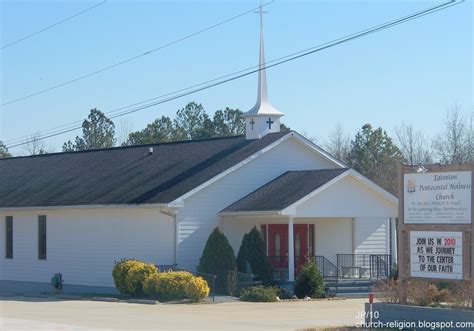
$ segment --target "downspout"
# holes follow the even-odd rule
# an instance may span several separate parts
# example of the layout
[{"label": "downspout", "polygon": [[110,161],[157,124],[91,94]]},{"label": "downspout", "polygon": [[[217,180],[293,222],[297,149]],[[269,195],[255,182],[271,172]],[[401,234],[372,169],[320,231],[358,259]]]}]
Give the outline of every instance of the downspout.
[{"label": "downspout", "polygon": [[352,254],[355,254],[355,223],[355,219],[353,216],[351,219],[351,238],[352,244],[351,242],[352,250]]},{"label": "downspout", "polygon": [[168,216],[172,217],[174,225],[173,244],[174,248],[173,253],[173,264],[177,265],[178,249],[178,245],[179,237],[178,239],[179,232],[177,216],[178,214],[178,208],[160,207],[160,212]]},{"label": "downspout", "polygon": [[174,225],[174,230],[175,232],[173,237],[174,239],[173,265],[174,263],[177,267],[178,261],[177,262],[178,250],[178,243],[179,239],[178,237],[179,233],[177,217],[178,212],[176,208],[175,210],[172,217],[173,217]]}]

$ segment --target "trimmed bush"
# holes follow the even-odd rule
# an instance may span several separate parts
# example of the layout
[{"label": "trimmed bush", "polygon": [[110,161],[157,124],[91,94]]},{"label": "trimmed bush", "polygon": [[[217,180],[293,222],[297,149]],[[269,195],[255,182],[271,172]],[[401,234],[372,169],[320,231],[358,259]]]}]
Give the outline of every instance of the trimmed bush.
[{"label": "trimmed bush", "polygon": [[203,278],[199,277],[193,277],[187,285],[186,292],[188,300],[189,299],[197,301],[206,297],[209,295],[210,289],[207,283]]},{"label": "trimmed bush", "polygon": [[134,260],[122,260],[120,261],[115,263],[114,267],[112,271],[112,274],[114,281],[115,286],[120,293],[126,293],[127,291],[126,277],[131,266]]},{"label": "trimmed bush", "polygon": [[143,295],[143,284],[146,278],[158,273],[157,267],[153,264],[134,259],[125,259],[127,260],[122,260],[116,263],[113,269],[112,273],[115,285],[117,289],[120,293],[127,294],[134,296],[139,296]]},{"label": "trimmed bush", "polygon": [[178,272],[163,272],[152,275],[145,280],[143,287],[145,294],[149,297],[161,300],[172,300],[189,299],[197,301],[208,296],[209,292],[209,288],[207,282],[200,277],[195,276],[189,272],[180,271]]},{"label": "trimmed bush", "polygon": [[257,302],[276,302],[278,293],[279,293],[279,289],[273,287],[258,286],[254,287],[251,287],[241,290],[240,300],[244,301]]},{"label": "trimmed bush", "polygon": [[316,265],[314,261],[308,260],[301,268],[300,274],[295,283],[294,292],[295,290],[295,295],[299,298],[303,298],[307,296],[311,298],[320,298],[325,297],[324,280]]},{"label": "trimmed bush", "polygon": [[247,263],[249,264],[252,272],[261,281],[265,284],[270,284],[272,279],[272,273],[270,261],[266,255],[266,245],[256,227],[253,227],[251,231],[243,237],[237,258],[237,267],[239,272],[247,273]]}]

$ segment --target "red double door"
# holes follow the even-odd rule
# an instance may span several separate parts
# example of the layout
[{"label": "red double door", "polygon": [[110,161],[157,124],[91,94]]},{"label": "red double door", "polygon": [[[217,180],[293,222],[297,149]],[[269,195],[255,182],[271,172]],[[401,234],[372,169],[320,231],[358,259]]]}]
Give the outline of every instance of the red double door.
[{"label": "red double door", "polygon": [[[288,225],[284,224],[268,224],[268,254],[273,268],[282,269],[288,269]],[[293,229],[294,235],[294,249],[295,273],[298,274],[301,267],[309,256],[313,256],[314,248],[314,225],[310,224],[295,224]]]}]

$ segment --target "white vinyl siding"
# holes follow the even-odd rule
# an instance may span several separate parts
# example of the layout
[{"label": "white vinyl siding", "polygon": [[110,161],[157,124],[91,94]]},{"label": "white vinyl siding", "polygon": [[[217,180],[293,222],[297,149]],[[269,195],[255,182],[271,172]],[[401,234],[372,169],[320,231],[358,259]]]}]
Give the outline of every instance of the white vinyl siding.
[{"label": "white vinyl siding", "polygon": [[398,206],[389,202],[380,195],[369,189],[362,183],[350,176],[341,179],[316,195],[310,198],[300,205],[296,207],[296,216],[301,217],[377,217],[381,216],[392,217],[398,214]]},{"label": "white vinyl siding", "polygon": [[[42,282],[49,283],[52,276],[58,272],[62,272],[65,284],[99,286],[114,286],[111,272],[115,262],[123,258],[136,258],[159,264],[173,264],[174,243],[173,239],[174,225],[171,217],[163,215],[156,209],[134,209],[84,209],[8,213],[14,216],[15,225],[14,236],[14,259],[0,259],[0,279],[7,280]],[[38,260],[38,215],[47,215],[47,260]],[[0,214],[2,222],[0,237],[4,238],[4,215]],[[1,245],[2,255],[5,256],[5,245]]]},{"label": "white vinyl siding", "polygon": [[354,219],[354,254],[389,254],[389,235],[388,218],[378,217],[380,218],[363,218],[359,217]]},{"label": "white vinyl siding", "polygon": [[194,269],[197,265],[210,232],[219,224],[217,214],[224,208],[285,172],[291,170],[305,170],[335,168],[334,164],[295,140],[290,138],[279,145],[207,187],[184,201],[184,207],[178,213],[179,230],[178,247],[178,264],[184,267]]}]

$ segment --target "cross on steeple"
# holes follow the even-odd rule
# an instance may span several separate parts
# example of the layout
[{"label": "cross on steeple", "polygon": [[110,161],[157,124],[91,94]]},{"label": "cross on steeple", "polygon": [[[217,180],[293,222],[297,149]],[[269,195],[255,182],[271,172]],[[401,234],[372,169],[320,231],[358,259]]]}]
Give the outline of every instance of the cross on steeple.
[{"label": "cross on steeple", "polygon": [[273,121],[272,120],[269,116],[268,121],[265,122],[268,124],[268,128],[271,129],[271,125],[275,122]]},{"label": "cross on steeple", "polygon": [[243,114],[246,125],[246,139],[258,139],[270,133],[280,132],[280,117],[284,115],[283,113],[274,108],[268,100],[265,56],[263,30],[263,14],[266,13],[263,9],[264,5],[260,2],[260,5],[255,12],[259,14],[260,24],[260,40],[259,63],[258,78],[257,99],[255,105],[248,111]]},{"label": "cross on steeple", "polygon": [[260,16],[260,27],[262,31],[263,28],[263,14],[269,13],[265,11],[263,11],[263,7],[261,2],[260,1],[260,6],[258,11],[255,11],[256,14],[257,12]]}]

